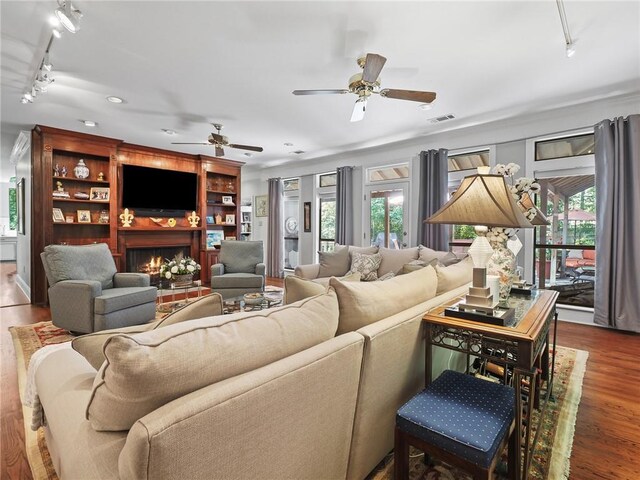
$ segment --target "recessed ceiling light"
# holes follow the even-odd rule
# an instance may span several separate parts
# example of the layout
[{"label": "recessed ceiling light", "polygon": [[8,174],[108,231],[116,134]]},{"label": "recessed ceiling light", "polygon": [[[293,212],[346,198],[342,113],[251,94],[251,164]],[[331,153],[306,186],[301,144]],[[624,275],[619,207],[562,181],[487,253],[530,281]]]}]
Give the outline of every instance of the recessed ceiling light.
[{"label": "recessed ceiling light", "polygon": [[90,127],[94,127],[98,124],[94,121],[88,120],[82,120],[82,122],[85,126]]},{"label": "recessed ceiling light", "polygon": [[116,96],[107,96],[106,98],[109,102],[117,104],[120,104],[124,102],[124,99],[121,98]]},{"label": "recessed ceiling light", "polygon": [[302,154],[306,152],[301,150],[297,150],[295,151],[288,152],[291,154],[301,155]]},{"label": "recessed ceiling light", "polygon": [[428,103],[423,104],[419,105],[419,108],[424,111],[430,110],[432,107],[432,105]]},{"label": "recessed ceiling light", "polygon": [[174,135],[176,132],[174,130],[168,129],[162,129],[163,132],[168,135]]},{"label": "recessed ceiling light", "polygon": [[286,142],[285,142],[284,145],[285,146],[289,147],[294,145],[292,144],[294,143]]},{"label": "recessed ceiling light", "polygon": [[248,152],[244,152],[244,155],[248,157],[251,157],[252,155],[252,153]]}]

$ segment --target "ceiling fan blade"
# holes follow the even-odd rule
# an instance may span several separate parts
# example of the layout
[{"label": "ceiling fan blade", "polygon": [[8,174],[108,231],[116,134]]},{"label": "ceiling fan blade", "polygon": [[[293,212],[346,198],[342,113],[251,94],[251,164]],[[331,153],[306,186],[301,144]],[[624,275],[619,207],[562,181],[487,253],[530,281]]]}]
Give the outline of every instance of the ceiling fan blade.
[{"label": "ceiling fan blade", "polygon": [[227,142],[227,137],[223,135],[216,133],[211,133],[209,136],[209,141],[214,144],[217,143],[225,145]]},{"label": "ceiling fan blade", "polygon": [[310,95],[331,94],[342,94],[349,93],[349,90],[345,89],[318,89],[314,90],[294,90],[292,93],[295,95]]},{"label": "ceiling fan blade", "polygon": [[210,143],[206,142],[193,143],[189,142],[171,142],[171,144],[175,144],[192,145],[210,145]]},{"label": "ceiling fan blade", "polygon": [[221,157],[225,155],[224,149],[220,146],[219,145],[215,145],[215,154],[217,157]]},{"label": "ceiling fan blade", "polygon": [[253,146],[244,145],[236,144],[229,144],[228,146],[232,148],[248,150],[257,152],[261,152],[263,151],[263,147]]},{"label": "ceiling fan blade", "polygon": [[366,98],[360,98],[355,102],[350,121],[353,122],[361,121],[364,117],[367,102]]},{"label": "ceiling fan blade", "polygon": [[423,103],[430,103],[434,101],[437,93],[433,92],[418,91],[408,90],[388,89],[384,89],[379,92],[381,96],[394,99],[399,99],[418,102]]},{"label": "ceiling fan blade", "polygon": [[377,54],[367,53],[362,77],[362,81],[368,83],[375,83],[386,61],[386,58]]}]

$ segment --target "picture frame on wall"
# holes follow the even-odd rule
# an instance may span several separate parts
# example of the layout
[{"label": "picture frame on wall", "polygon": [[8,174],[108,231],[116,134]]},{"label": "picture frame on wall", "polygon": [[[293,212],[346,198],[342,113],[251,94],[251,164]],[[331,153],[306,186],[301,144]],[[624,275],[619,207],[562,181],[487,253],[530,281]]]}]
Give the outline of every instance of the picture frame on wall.
[{"label": "picture frame on wall", "polygon": [[226,205],[235,205],[233,201],[233,197],[231,196],[222,196],[222,203]]},{"label": "picture frame on wall", "polygon": [[260,196],[255,196],[254,207],[254,215],[257,217],[268,217],[268,195],[262,195]]},{"label": "picture frame on wall", "polygon": [[59,208],[53,208],[52,211],[52,216],[53,222],[57,223],[61,223],[65,222],[65,217],[61,209]]},{"label": "picture frame on wall", "polygon": [[77,215],[78,223],[91,223],[91,214],[90,210],[77,210]]},{"label": "picture frame on wall", "polygon": [[311,202],[304,202],[303,207],[303,226],[304,232],[311,232]]},{"label": "picture frame on wall", "polygon": [[235,223],[235,214],[226,214],[225,219],[225,224],[230,225],[234,225]]},{"label": "picture frame on wall", "polygon": [[105,202],[109,201],[110,197],[110,187],[92,187],[90,190],[90,201],[100,201]]}]

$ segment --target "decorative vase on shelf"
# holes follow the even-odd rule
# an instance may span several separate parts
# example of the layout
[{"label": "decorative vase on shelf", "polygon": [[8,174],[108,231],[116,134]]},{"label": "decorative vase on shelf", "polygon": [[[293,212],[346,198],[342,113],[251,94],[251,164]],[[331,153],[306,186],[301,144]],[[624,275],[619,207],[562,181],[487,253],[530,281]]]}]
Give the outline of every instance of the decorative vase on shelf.
[{"label": "decorative vase on shelf", "polygon": [[74,168],[74,174],[76,178],[81,179],[85,179],[89,177],[90,172],[83,159],[79,159],[78,163]]},{"label": "decorative vase on shelf", "polygon": [[192,272],[187,274],[174,274],[171,279],[172,283],[176,285],[176,286],[187,285],[191,284],[193,281],[193,276]]},{"label": "decorative vase on shelf", "polygon": [[516,258],[512,251],[507,246],[507,239],[503,240],[494,240],[489,242],[495,251],[487,263],[487,275],[494,275],[499,277],[499,297],[502,302],[509,297],[511,287],[513,283],[516,266]]}]

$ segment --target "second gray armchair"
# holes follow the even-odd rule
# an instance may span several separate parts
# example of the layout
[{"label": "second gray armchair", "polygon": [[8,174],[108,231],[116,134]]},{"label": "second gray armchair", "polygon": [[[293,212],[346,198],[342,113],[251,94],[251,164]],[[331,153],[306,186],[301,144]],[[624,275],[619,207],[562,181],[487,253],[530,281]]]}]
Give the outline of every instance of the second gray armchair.
[{"label": "second gray armchair", "polygon": [[213,265],[211,269],[211,290],[219,293],[226,299],[242,295],[246,293],[264,292],[266,268],[262,241],[222,241],[217,264]]}]

